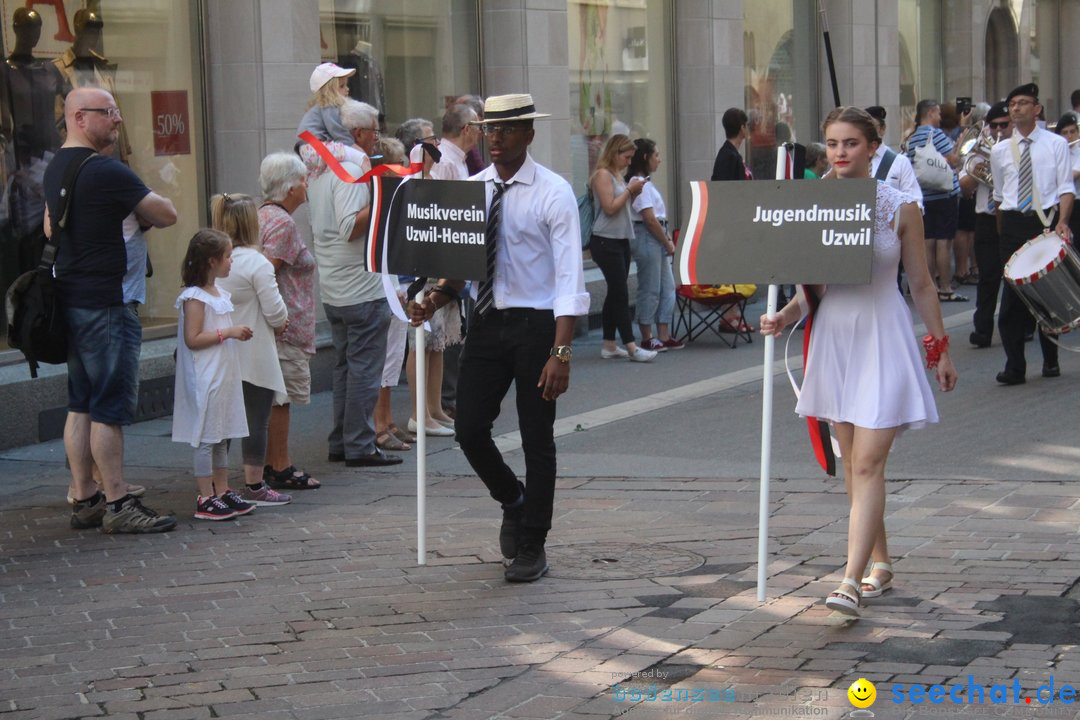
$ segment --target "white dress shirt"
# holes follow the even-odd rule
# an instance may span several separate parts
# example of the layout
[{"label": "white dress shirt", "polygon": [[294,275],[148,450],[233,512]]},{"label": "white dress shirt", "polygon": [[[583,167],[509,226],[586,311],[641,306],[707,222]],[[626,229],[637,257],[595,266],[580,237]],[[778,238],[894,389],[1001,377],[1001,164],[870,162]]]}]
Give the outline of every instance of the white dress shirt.
[{"label": "white dress shirt", "polygon": [[[1074,189],[1076,194],[1080,194],[1080,177],[1075,177],[1076,173],[1080,173],[1080,145],[1077,145],[1070,148],[1071,169],[1074,174]],[[1078,212],[1078,209],[1074,207],[1073,213]]]},{"label": "white dress shirt", "polygon": [[[589,309],[589,296],[584,283],[579,218],[576,200],[571,186],[565,179],[537,163],[527,154],[523,165],[508,182],[501,201],[500,220],[496,238],[497,248],[494,287],[494,304],[497,309],[516,308],[551,309],[556,317],[586,315]],[[486,206],[490,207],[495,181],[500,181],[495,165],[491,165],[470,179],[485,182]]]},{"label": "white dress shirt", "polygon": [[430,173],[431,179],[450,180],[467,180],[470,174],[466,163],[465,154],[456,144],[445,138],[439,145],[441,156],[440,161],[432,166]]},{"label": "white dress shirt", "polygon": [[[1062,194],[1075,194],[1068,144],[1060,135],[1036,127],[1027,137],[1031,142],[1029,150],[1032,164],[1033,186],[1037,191],[1043,210],[1047,210],[1057,204]],[[1017,152],[1021,156],[1023,151],[1022,143],[1023,137],[1019,130],[1014,130],[1012,138],[996,143],[991,152],[991,167],[994,185],[993,196],[1002,211],[1015,211],[1019,208],[1018,187],[1018,166],[1013,154],[1013,141],[1018,142]]]},{"label": "white dress shirt", "polygon": [[[917,203],[919,207],[923,209],[923,194],[915,175],[910,161],[906,155],[894,150],[896,156],[888,172],[884,182],[908,196],[909,200]],[[886,151],[890,149],[882,142],[876,151],[872,159],[871,170],[871,177],[875,176]]]},{"label": "white dress shirt", "polygon": [[[986,214],[995,215],[995,211],[990,211],[987,205],[992,193],[992,188],[978,181],[974,194],[975,204],[975,212],[978,214]],[[958,174],[959,179],[963,179],[970,176],[965,169],[961,169]]]}]

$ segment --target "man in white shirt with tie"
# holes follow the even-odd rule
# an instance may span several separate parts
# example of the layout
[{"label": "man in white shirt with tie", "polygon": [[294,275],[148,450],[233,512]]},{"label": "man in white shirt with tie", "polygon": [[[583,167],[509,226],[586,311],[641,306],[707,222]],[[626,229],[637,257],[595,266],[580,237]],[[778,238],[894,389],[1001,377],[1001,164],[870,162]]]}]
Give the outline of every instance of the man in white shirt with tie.
[{"label": "man in white shirt with tie", "polygon": [[[548,570],[544,546],[551,524],[556,476],[556,456],[553,430],[556,398],[568,389],[575,317],[588,314],[589,297],[584,284],[577,205],[571,186],[560,176],[535,162],[527,151],[534,137],[533,120],[549,116],[537,112],[529,94],[490,96],[485,103],[483,129],[493,164],[470,179],[485,183],[488,206],[486,239],[488,280],[480,282],[461,358],[455,434],[464,454],[503,511],[499,548],[509,564],[504,577],[511,582],[534,582]],[[516,400],[526,471],[524,484],[505,462],[492,437],[492,427],[511,384],[516,384]],[[451,300],[462,283],[444,280],[420,303],[410,308],[414,326]]]},{"label": "man in white shirt with tie", "polygon": [[[1047,231],[1054,230],[1066,241],[1070,240],[1069,221],[1075,194],[1069,162],[1069,149],[1063,137],[1036,126],[1036,121],[1042,109],[1038,99],[1038,87],[1032,82],[1013,89],[1006,101],[1014,129],[1011,140],[998,143],[991,152],[991,167],[994,185],[993,198],[997,206],[1002,263],[1006,262],[1021,245]],[[1025,383],[1024,335],[1033,329],[1036,321],[1011,287],[1006,283],[1001,300],[998,324],[1006,359],[1005,370],[997,375],[997,381],[1005,386]],[[1039,329],[1043,358],[1042,377],[1056,377],[1060,375],[1057,346]]]}]

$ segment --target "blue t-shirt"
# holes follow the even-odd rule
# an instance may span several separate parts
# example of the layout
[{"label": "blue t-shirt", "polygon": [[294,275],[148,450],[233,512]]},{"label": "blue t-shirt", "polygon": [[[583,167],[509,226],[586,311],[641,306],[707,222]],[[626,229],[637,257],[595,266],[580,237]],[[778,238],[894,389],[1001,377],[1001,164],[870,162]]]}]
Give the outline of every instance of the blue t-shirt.
[{"label": "blue t-shirt", "polygon": [[[907,155],[910,160],[914,160],[916,149],[926,144],[929,132],[933,132],[932,139],[933,145],[941,155],[946,156],[953,152],[954,144],[942,130],[928,125],[918,126],[907,140]],[[953,173],[953,190],[947,193],[937,192],[930,193],[923,189],[923,201],[931,201],[945,199],[960,196],[960,187],[956,173]]]},{"label": "blue t-shirt", "polygon": [[[67,228],[58,249],[55,272],[62,299],[67,306],[88,309],[99,309],[123,304],[123,280],[128,264],[122,227],[123,221],[150,191],[131,169],[111,157],[99,155],[90,159],[79,174],[70,203]],[[73,147],[59,149],[45,171],[44,180],[45,197],[54,229],[59,218],[60,190],[69,160],[79,157],[86,149]]]}]

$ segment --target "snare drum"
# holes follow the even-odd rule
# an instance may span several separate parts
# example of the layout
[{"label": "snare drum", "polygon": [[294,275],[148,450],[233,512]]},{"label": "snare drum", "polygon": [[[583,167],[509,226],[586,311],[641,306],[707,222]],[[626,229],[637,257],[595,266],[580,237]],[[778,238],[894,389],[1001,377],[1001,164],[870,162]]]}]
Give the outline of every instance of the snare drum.
[{"label": "snare drum", "polygon": [[1080,326],[1080,256],[1055,233],[1048,233],[1028,241],[1013,254],[1004,267],[1004,277],[1046,331],[1052,334],[1066,333]]}]

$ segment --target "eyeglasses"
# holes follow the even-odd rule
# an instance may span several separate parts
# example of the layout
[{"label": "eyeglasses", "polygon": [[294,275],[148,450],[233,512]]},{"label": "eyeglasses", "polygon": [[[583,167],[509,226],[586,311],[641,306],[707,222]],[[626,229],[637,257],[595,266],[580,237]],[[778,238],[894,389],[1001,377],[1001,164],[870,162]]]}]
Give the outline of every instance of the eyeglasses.
[{"label": "eyeglasses", "polygon": [[506,137],[511,135],[518,131],[521,127],[513,125],[506,125],[491,124],[487,125],[483,125],[482,128],[483,133],[488,136],[499,136]]},{"label": "eyeglasses", "polygon": [[375,137],[380,135],[380,131],[378,127],[373,127],[371,128],[359,128],[363,131],[366,131],[374,133]]},{"label": "eyeglasses", "polygon": [[441,140],[440,136],[430,135],[420,138],[420,142],[425,143],[434,144],[438,144]]},{"label": "eyeglasses", "polygon": [[119,119],[121,116],[121,112],[118,107],[98,108],[91,108],[80,108],[80,112],[94,112],[101,113],[112,119]]},{"label": "eyeglasses", "polygon": [[1006,129],[1009,125],[1011,121],[1005,121],[995,122],[991,121],[988,126],[992,129]]},{"label": "eyeglasses", "polygon": [[1036,102],[1028,99],[1018,99],[1012,101],[1008,103],[1008,108],[1011,109],[1023,107],[1037,104]]}]

